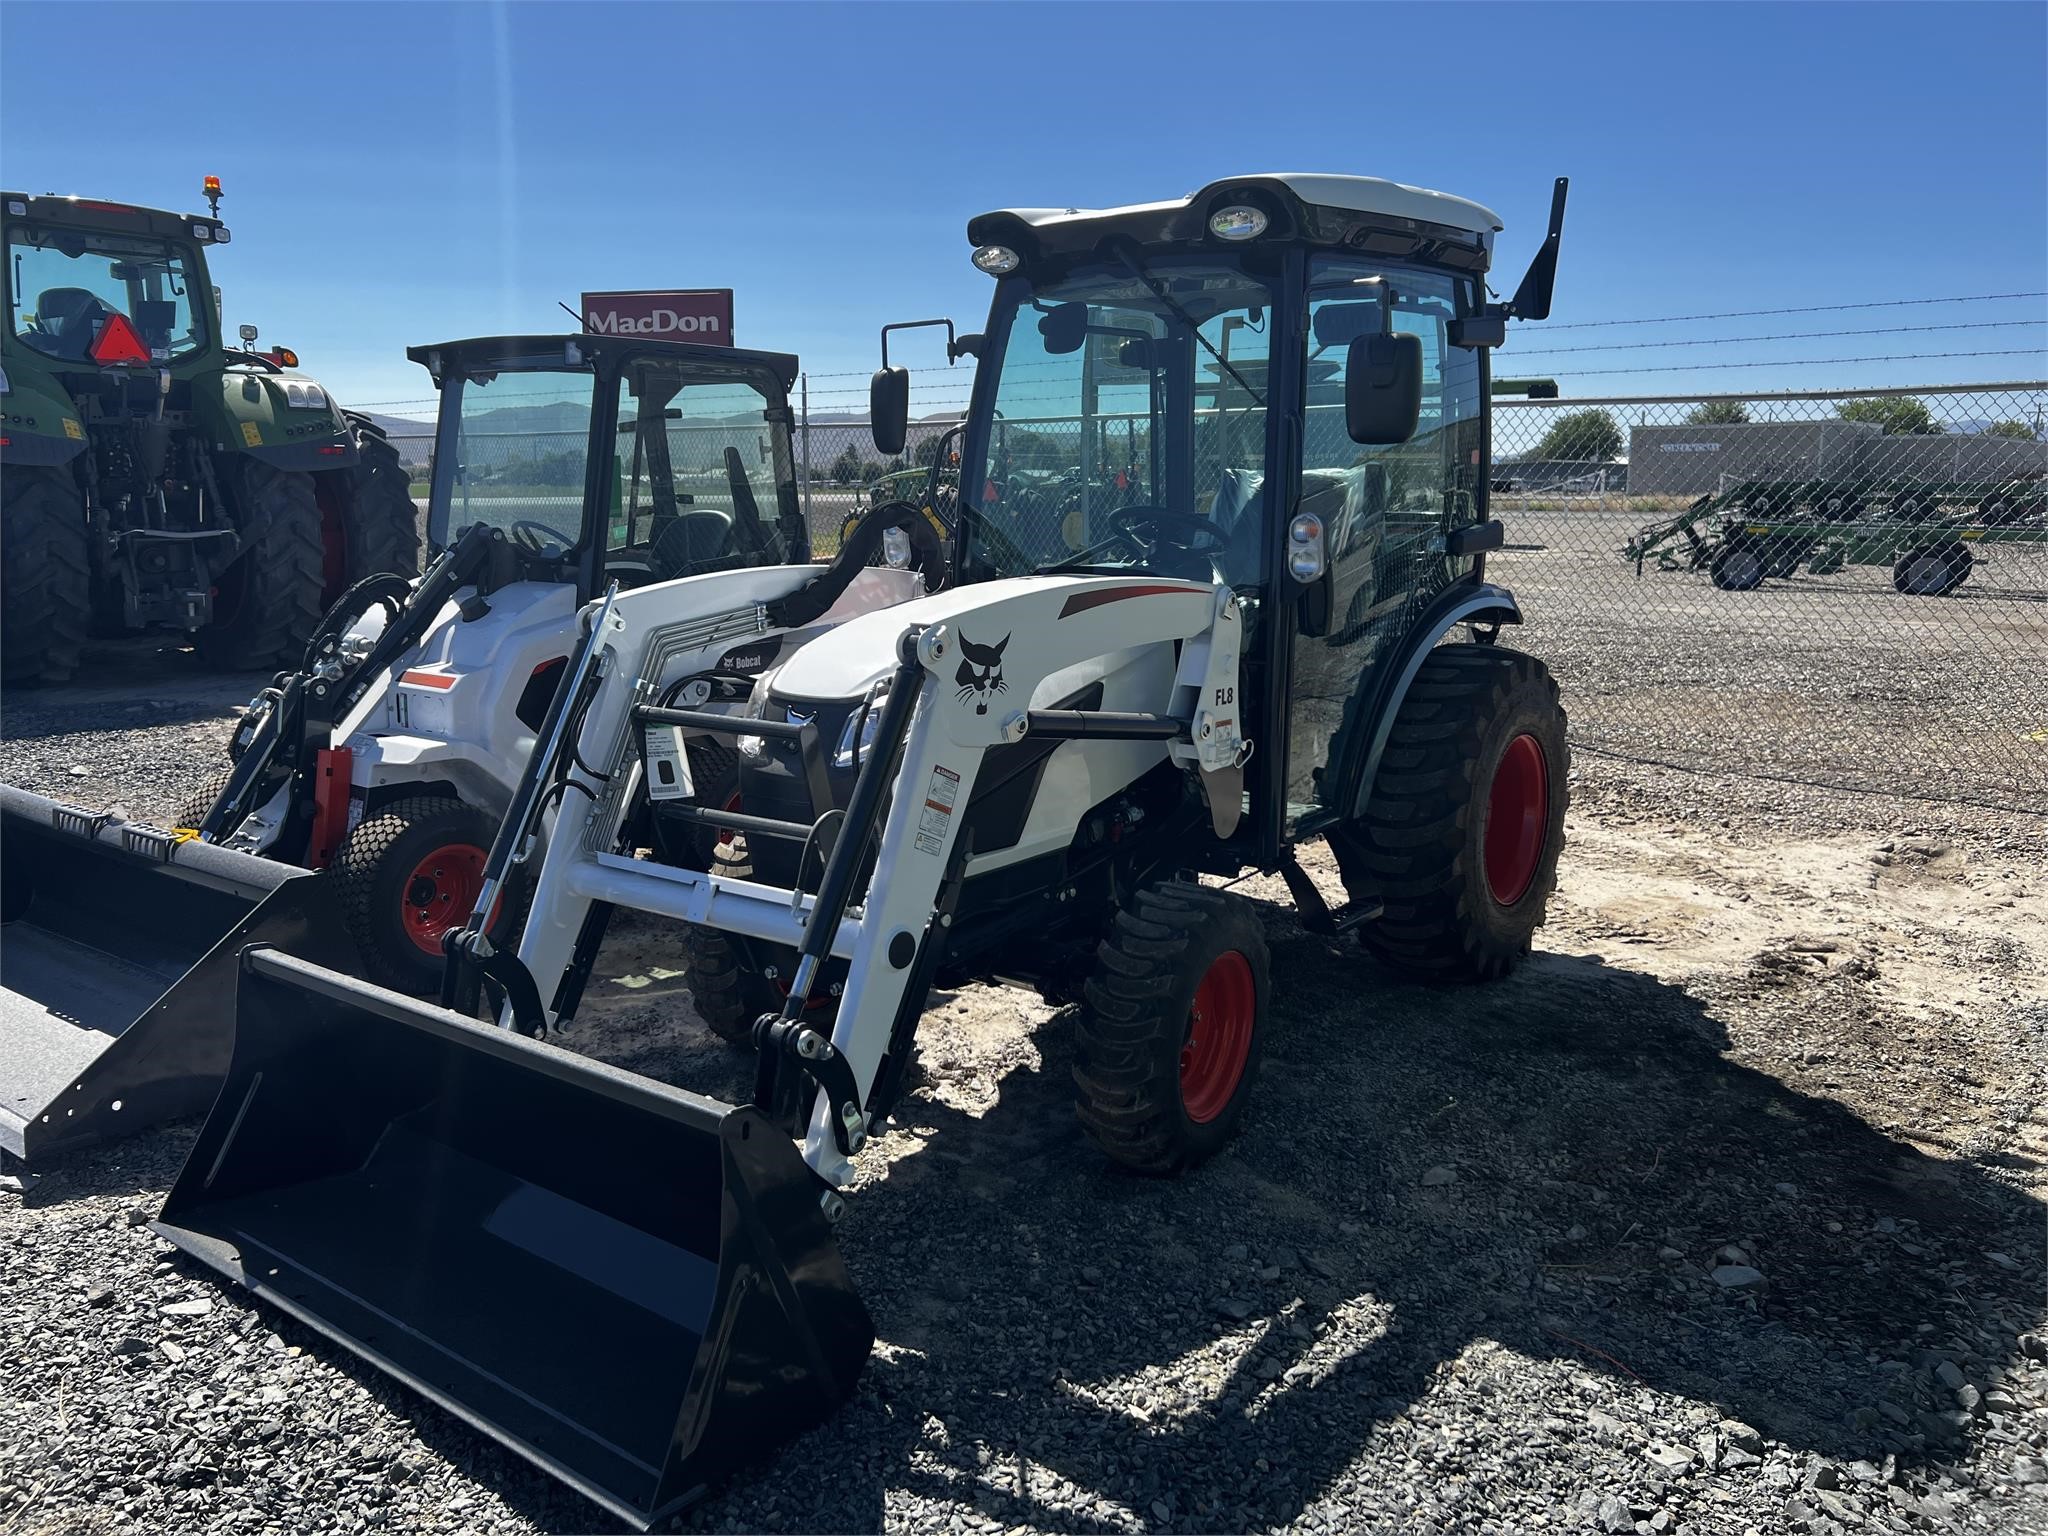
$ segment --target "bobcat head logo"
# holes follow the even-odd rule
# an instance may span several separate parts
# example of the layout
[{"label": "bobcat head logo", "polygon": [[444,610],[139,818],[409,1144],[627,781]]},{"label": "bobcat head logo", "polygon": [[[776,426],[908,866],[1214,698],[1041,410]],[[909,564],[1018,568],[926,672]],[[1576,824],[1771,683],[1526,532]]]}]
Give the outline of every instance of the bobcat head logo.
[{"label": "bobcat head logo", "polygon": [[1002,675],[1003,653],[1011,637],[1007,635],[994,645],[981,645],[971,641],[963,633],[960,638],[961,662],[956,674],[959,696],[962,700],[975,699],[975,713],[986,715],[990,701],[996,693],[1008,690]]}]

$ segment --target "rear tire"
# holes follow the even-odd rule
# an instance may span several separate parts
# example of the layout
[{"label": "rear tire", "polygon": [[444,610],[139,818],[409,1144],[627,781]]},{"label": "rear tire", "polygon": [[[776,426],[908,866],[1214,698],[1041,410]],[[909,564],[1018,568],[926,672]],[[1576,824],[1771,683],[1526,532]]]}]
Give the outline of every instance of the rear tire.
[{"label": "rear tire", "polygon": [[70,679],[78,667],[92,616],[90,557],[83,499],[68,466],[8,466],[0,480],[0,635],[0,680],[8,686],[61,683]]},{"label": "rear tire", "polygon": [[1097,953],[1097,970],[1088,982],[1076,1039],[1077,1114],[1088,1134],[1112,1160],[1139,1173],[1175,1175],[1213,1155],[1234,1135],[1259,1064],[1260,1026],[1271,989],[1265,935],[1248,903],[1230,894],[1175,877],[1140,888],[1130,906],[1117,912]]},{"label": "rear tire", "polygon": [[1567,719],[1554,681],[1540,660],[1506,647],[1451,643],[1431,650],[1400,706],[1365,814],[1329,839],[1352,896],[1382,901],[1384,913],[1357,930],[1367,951],[1389,966],[1429,979],[1489,979],[1503,975],[1528,953],[1555,882],[1568,796]]},{"label": "rear tire", "polygon": [[262,461],[245,457],[235,466],[242,494],[238,499],[239,525],[262,525],[262,534],[221,574],[213,621],[196,636],[198,652],[209,665],[224,670],[273,670],[297,665],[325,610],[322,516],[312,474],[280,470]]},{"label": "rear tire", "polygon": [[[686,925],[682,942],[694,1007],[711,1031],[734,1045],[752,1046],[752,1028],[762,1013],[774,1010],[780,1006],[765,978],[754,974],[745,967],[739,950],[726,932]],[[746,880],[753,873],[742,843],[717,846],[709,863],[713,875]]]},{"label": "rear tire", "polygon": [[[395,801],[363,819],[346,837],[327,871],[335,884],[344,920],[361,953],[370,980],[417,996],[437,993],[444,969],[440,935],[467,922],[481,879],[484,862],[497,826],[483,811],[444,795],[422,795]],[[502,911],[493,933],[505,933]]]},{"label": "rear tire", "polygon": [[418,513],[410,494],[410,477],[398,453],[378,426],[359,414],[343,413],[359,454],[358,465],[347,473],[353,481],[353,502],[345,511],[346,573],[343,588],[374,574],[396,574],[410,578],[418,575],[421,546]]}]

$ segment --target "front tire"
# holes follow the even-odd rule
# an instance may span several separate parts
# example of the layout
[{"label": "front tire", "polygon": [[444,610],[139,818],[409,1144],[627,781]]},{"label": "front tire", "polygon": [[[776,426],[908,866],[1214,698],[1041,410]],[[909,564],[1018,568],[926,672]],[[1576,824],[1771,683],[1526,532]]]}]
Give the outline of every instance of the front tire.
[{"label": "front tire", "polygon": [[0,680],[8,686],[63,683],[77,670],[91,619],[90,557],[83,499],[67,466],[8,466],[0,482]]},{"label": "front tire", "polygon": [[241,490],[238,524],[263,528],[256,540],[223,572],[217,586],[213,619],[196,637],[198,652],[209,665],[224,670],[272,670],[297,665],[324,612],[325,564],[321,511],[312,474],[280,470],[262,461],[245,457],[235,466]]},{"label": "front tire", "polygon": [[[765,978],[755,975],[744,965],[738,948],[725,931],[686,925],[683,936],[684,959],[695,1010],[709,1028],[721,1038],[735,1045],[752,1046],[752,1029],[761,1014],[780,1006]],[[742,843],[718,844],[709,862],[710,873],[727,878],[748,879],[753,873]]]},{"label": "front tire", "polygon": [[1555,883],[1568,797],[1567,719],[1554,681],[1540,660],[1506,647],[1451,643],[1430,651],[1400,707],[1363,817],[1329,839],[1353,897],[1380,900],[1384,913],[1358,930],[1366,950],[1391,967],[1428,979],[1489,979],[1504,975],[1528,952]]},{"label": "front tire", "polygon": [[1735,543],[1724,547],[1713,556],[1709,569],[1710,577],[1716,587],[1726,591],[1751,591],[1761,584],[1767,572],[1767,563],[1761,550],[1753,544]]},{"label": "front tire", "polygon": [[363,819],[344,840],[327,872],[336,884],[344,919],[372,981],[419,996],[437,993],[443,972],[442,934],[467,922],[482,883],[484,862],[497,828],[483,811],[444,795],[422,795],[396,801]]},{"label": "front tire", "polygon": [[1175,877],[1143,887],[1127,907],[1117,912],[1097,953],[1097,970],[1086,984],[1074,1070],[1077,1116],[1093,1140],[1112,1160],[1138,1173],[1176,1174],[1216,1154],[1235,1134],[1257,1070],[1261,1044],[1260,1027],[1271,988],[1265,938],[1250,904],[1233,895]]}]

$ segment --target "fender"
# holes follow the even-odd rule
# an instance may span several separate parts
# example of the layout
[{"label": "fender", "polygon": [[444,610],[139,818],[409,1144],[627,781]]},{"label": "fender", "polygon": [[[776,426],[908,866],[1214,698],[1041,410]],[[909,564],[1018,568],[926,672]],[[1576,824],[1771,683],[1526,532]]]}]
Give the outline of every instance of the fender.
[{"label": "fender", "polygon": [[193,415],[204,436],[222,454],[247,454],[284,470],[312,472],[351,467],[357,463],[358,453],[352,434],[348,433],[330,396],[317,407],[290,404],[288,389],[313,382],[295,375],[273,375],[231,368],[218,378],[218,393],[208,389],[204,380],[194,381]]},{"label": "fender", "polygon": [[10,354],[5,363],[6,392],[0,395],[0,462],[40,466],[66,464],[85,450],[88,438],[64,387],[48,375],[40,365]]},{"label": "fender", "polygon": [[1434,599],[1365,687],[1372,697],[1371,712],[1364,718],[1371,725],[1363,760],[1355,766],[1346,760],[1343,781],[1351,785],[1347,820],[1363,816],[1372,786],[1398,711],[1428,652],[1456,625],[1463,623],[1521,624],[1523,615],[1512,592],[1502,586],[1483,583],[1458,583]]}]

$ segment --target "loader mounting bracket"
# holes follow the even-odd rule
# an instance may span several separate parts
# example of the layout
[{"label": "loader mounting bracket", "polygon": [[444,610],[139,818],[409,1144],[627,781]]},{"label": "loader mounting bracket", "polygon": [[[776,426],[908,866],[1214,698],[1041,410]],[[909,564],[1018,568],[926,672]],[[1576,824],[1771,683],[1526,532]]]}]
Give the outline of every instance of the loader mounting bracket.
[{"label": "loader mounting bracket", "polygon": [[866,1119],[861,1110],[859,1086],[849,1061],[829,1040],[804,1019],[765,1014],[756,1022],[755,1035],[758,1063],[755,1106],[765,1113],[774,1113],[780,1069],[785,1062],[815,1082],[829,1104],[831,1129],[841,1155],[852,1157],[866,1142]]},{"label": "loader mounting bracket", "polygon": [[536,1039],[546,1038],[546,1016],[535,979],[513,951],[494,948],[487,935],[466,927],[447,931],[443,939],[445,963],[440,998],[442,1006],[474,1018],[479,1002],[487,1000],[492,1017],[501,1017],[509,1000],[515,1031]]},{"label": "loader mounting bracket", "polygon": [[1296,907],[1298,919],[1308,932],[1322,936],[1338,936],[1380,916],[1384,906],[1376,898],[1354,901],[1339,909],[1331,909],[1293,852],[1289,850],[1283,855],[1279,868]]}]

